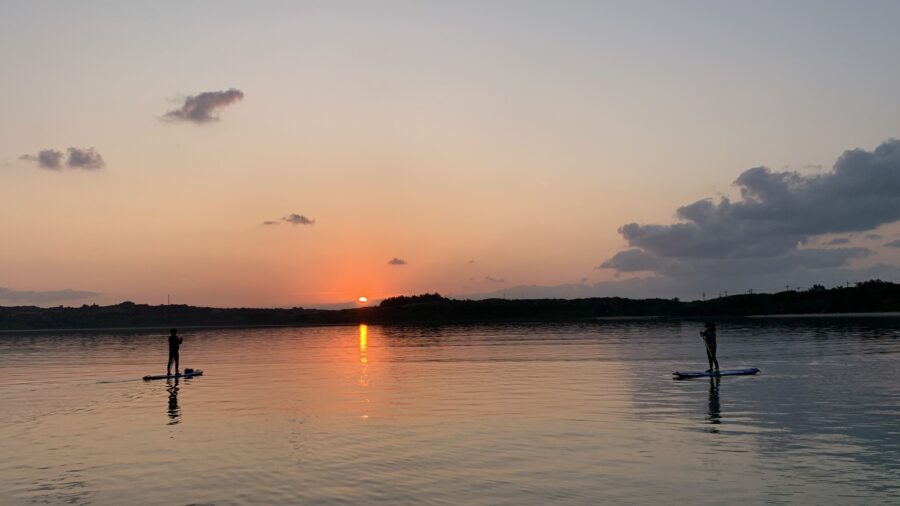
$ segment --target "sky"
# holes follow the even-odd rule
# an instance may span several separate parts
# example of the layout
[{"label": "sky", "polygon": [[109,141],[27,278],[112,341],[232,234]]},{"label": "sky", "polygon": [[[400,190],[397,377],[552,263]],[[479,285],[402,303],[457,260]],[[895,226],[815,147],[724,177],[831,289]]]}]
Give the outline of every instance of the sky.
[{"label": "sky", "polygon": [[173,303],[215,306],[308,306],[435,291],[450,296],[561,297],[607,296],[703,298],[723,294],[841,284],[875,278],[900,282],[900,144],[900,67],[894,63],[900,47],[900,2],[153,2],[0,2],[0,304]]}]

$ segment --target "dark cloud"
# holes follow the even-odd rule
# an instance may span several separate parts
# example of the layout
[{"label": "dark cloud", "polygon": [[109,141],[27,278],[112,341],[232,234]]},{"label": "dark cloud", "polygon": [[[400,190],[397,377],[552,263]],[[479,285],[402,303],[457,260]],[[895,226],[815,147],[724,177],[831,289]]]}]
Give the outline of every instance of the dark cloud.
[{"label": "dark cloud", "polygon": [[68,158],[66,163],[68,167],[73,168],[91,170],[98,170],[105,167],[105,163],[101,155],[95,151],[93,147],[85,149],[70,147],[68,150]]},{"label": "dark cloud", "polygon": [[[93,147],[89,148],[83,148],[69,147],[67,157],[60,151],[49,149],[41,150],[35,155],[28,154],[20,156],[19,159],[32,162],[36,162],[40,168],[51,170],[60,170],[65,167],[73,169],[98,170],[104,167],[105,163],[102,157]],[[65,165],[63,163],[65,157]]]},{"label": "dark cloud", "polygon": [[306,216],[294,213],[293,213],[282,218],[282,220],[293,225],[315,225],[315,220],[307,218]]},{"label": "dark cloud", "polygon": [[194,96],[190,96],[186,98],[183,105],[177,109],[167,112],[163,118],[172,121],[185,121],[200,124],[219,121],[217,110],[243,99],[244,93],[237,89],[233,88],[225,91],[218,91],[204,92]]},{"label": "dark cloud", "polygon": [[[740,199],[735,201],[723,197],[717,202],[707,198],[682,207],[675,212],[679,222],[668,225],[629,223],[618,230],[631,247],[602,262],[601,267],[623,272],[647,271],[681,279],[692,276],[742,276],[752,278],[762,271],[783,273],[799,269],[832,269],[845,266],[849,260],[870,254],[866,248],[802,248],[817,235],[863,232],[900,219],[900,141],[892,140],[884,143],[871,152],[859,149],[847,151],[838,159],[832,170],[824,174],[804,175],[792,171],[776,172],[764,167],[751,168],[734,181],[740,192]],[[830,241],[828,245],[847,244],[849,240],[840,238]]]},{"label": "dark cloud", "polygon": [[847,244],[851,241],[847,238],[834,238],[826,243],[826,245],[840,245]]},{"label": "dark cloud", "polygon": [[866,234],[864,237],[869,240],[880,240],[883,238],[880,234],[874,233],[869,233],[871,234]]},{"label": "dark cloud", "polygon": [[900,248],[900,239],[886,243],[884,246],[894,248]]},{"label": "dark cloud", "polygon": [[622,272],[630,272],[653,271],[659,270],[661,266],[662,260],[640,249],[629,249],[617,253],[611,258],[600,264],[596,269],[613,269]]},{"label": "dark cloud", "polygon": [[62,168],[62,163],[64,156],[62,152],[51,149],[46,149],[38,152],[36,155],[28,154],[20,156],[19,159],[32,162],[36,162],[40,168],[51,170],[58,170]]},{"label": "dark cloud", "polygon": [[387,262],[388,265],[397,266],[403,266],[408,264],[405,260],[395,257],[393,258]]},{"label": "dark cloud", "polygon": [[65,289],[61,290],[47,291],[16,290],[0,287],[0,301],[16,304],[28,304],[41,305],[88,298],[99,295],[98,293],[89,291]]},{"label": "dark cloud", "polygon": [[704,258],[700,259],[666,258],[655,256],[639,249],[632,249],[619,252],[610,259],[602,263],[599,267],[613,269],[619,272],[655,272],[663,275],[677,277],[708,276],[726,276],[732,274],[752,274],[761,271],[776,273],[781,273],[798,268],[819,269],[840,267],[846,265],[849,260],[868,256],[872,252],[866,248],[831,248],[827,249],[806,248],[795,250],[782,255],[759,257],[750,257],[734,259],[728,258]]},{"label": "dark cloud", "polygon": [[488,282],[493,283],[502,283],[506,282],[504,278],[495,278],[491,276],[485,276],[483,279]]},{"label": "dark cloud", "polygon": [[277,221],[267,220],[263,222],[262,221],[262,225],[267,226],[273,226],[280,225],[280,222]]}]

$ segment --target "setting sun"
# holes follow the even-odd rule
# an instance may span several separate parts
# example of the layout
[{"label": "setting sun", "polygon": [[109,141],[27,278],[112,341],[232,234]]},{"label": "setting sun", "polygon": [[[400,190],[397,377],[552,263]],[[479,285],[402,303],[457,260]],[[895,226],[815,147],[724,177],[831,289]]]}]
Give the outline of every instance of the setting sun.
[{"label": "setting sun", "polygon": [[368,298],[365,296],[361,296],[357,299],[359,303],[366,303],[368,302]]}]

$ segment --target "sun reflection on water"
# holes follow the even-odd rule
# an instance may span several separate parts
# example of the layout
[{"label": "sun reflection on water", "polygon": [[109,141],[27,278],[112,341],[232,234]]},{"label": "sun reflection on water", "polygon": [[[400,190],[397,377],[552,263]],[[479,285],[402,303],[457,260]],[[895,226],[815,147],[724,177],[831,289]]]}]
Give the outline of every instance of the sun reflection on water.
[{"label": "sun reflection on water", "polygon": [[[359,383],[360,387],[367,388],[369,384],[367,347],[368,343],[368,326],[362,323],[359,327],[359,361],[360,365],[359,376]],[[368,419],[369,415],[365,411],[368,411],[369,398],[365,390],[363,392],[365,405],[364,408],[364,412],[360,416],[361,419]]]},{"label": "sun reflection on water", "polygon": [[361,324],[359,327],[359,353],[360,371],[359,384],[364,387],[368,386],[368,363],[367,350],[368,330],[367,325]]}]

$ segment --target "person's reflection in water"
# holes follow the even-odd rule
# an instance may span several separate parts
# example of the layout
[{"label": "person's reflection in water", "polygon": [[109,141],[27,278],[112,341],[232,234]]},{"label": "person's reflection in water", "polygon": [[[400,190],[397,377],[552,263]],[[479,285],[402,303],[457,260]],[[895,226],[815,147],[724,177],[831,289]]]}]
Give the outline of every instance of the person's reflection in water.
[{"label": "person's reflection in water", "polygon": [[[721,413],[720,406],[719,389],[721,378],[716,376],[711,376],[709,382],[709,389],[708,408],[707,423],[714,425],[717,425],[721,423]],[[718,433],[719,429],[713,426],[708,428],[707,431],[713,433]]]},{"label": "person's reflection in water", "polygon": [[167,390],[169,395],[168,402],[168,408],[167,412],[169,419],[168,425],[174,425],[180,423],[180,408],[178,402],[179,380],[180,379],[176,378],[174,380],[170,379],[167,380]]}]

